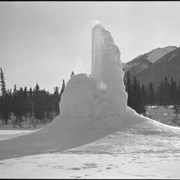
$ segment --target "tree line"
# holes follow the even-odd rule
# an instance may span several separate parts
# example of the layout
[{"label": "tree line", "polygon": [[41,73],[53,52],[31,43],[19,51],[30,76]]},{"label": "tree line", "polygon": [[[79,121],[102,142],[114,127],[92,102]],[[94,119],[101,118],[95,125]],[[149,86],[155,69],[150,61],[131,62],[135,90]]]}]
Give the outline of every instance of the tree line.
[{"label": "tree line", "polygon": [[151,82],[146,87],[143,83],[142,86],[135,76],[132,77],[129,71],[126,71],[124,77],[124,81],[126,90],[128,94],[128,99],[127,104],[132,108],[137,111],[137,112],[142,114],[146,112],[145,106],[148,105],[159,105],[163,106],[174,105],[180,105],[180,82],[178,85],[175,80],[174,82],[173,76],[169,81],[167,77],[166,77],[160,82],[159,86],[155,88],[153,82]]},{"label": "tree line", "polygon": [[23,119],[23,117],[30,117],[30,122],[34,118],[43,121],[43,119],[47,118],[48,119],[53,119],[52,115],[53,116],[55,116],[60,113],[59,104],[61,97],[62,93],[64,92],[65,86],[65,82],[63,79],[61,89],[59,92],[59,87],[55,87],[54,89],[54,93],[51,94],[43,89],[40,89],[40,87],[37,82],[36,87],[27,89],[27,87],[22,88],[21,86],[18,90],[15,84],[13,90],[10,89],[6,90],[6,86],[4,74],[2,68],[0,68],[0,83],[1,87],[0,104],[0,117],[2,121],[2,124],[8,124],[8,121],[12,113],[15,115],[17,121],[21,123]]},{"label": "tree line", "polygon": [[[43,89],[41,89],[37,82],[36,87],[27,89],[27,87],[17,89],[16,85],[14,85],[14,89],[6,90],[6,84],[4,74],[2,69],[0,68],[0,87],[1,92],[0,99],[0,119],[2,120],[2,124],[8,124],[8,121],[12,113],[15,115],[17,121],[21,123],[23,121],[23,117],[30,117],[30,123],[33,118],[43,121],[45,119],[52,119],[60,113],[59,105],[61,98],[62,93],[64,92],[65,86],[65,82],[63,79],[61,89],[59,92],[59,87],[54,87],[54,93],[51,94]],[[133,78],[128,70],[124,75],[124,81],[126,92],[128,93],[128,97],[127,104],[139,113],[143,115],[146,111],[145,105],[161,105],[165,106],[172,105],[180,105],[180,84],[177,84],[172,77],[170,82],[167,77],[161,82],[157,88],[154,88],[153,82],[150,82],[148,86],[142,85],[140,83],[134,75]],[[70,77],[74,76],[73,70]]]}]

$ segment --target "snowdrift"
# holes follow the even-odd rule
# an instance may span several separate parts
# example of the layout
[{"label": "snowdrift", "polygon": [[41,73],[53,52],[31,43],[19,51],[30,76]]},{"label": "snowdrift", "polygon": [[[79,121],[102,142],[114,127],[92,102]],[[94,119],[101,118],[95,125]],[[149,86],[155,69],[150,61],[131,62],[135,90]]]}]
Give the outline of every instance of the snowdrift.
[{"label": "snowdrift", "polygon": [[67,149],[77,147],[92,142],[116,131],[127,131],[132,133],[148,135],[149,134],[156,134],[168,136],[180,135],[180,129],[175,127],[171,127],[160,123],[140,115],[127,106],[127,95],[123,81],[123,72],[120,57],[120,52],[117,46],[115,45],[110,33],[103,28],[99,23],[92,29],[92,67],[91,76],[84,74],[79,74],[72,77],[67,84],[61,99],[60,110],[61,108],[61,114],[54,119],[52,123],[45,127],[40,129],[33,133],[4,141],[0,141],[0,159],[12,158],[21,156],[44,153],[58,151],[62,151]]}]

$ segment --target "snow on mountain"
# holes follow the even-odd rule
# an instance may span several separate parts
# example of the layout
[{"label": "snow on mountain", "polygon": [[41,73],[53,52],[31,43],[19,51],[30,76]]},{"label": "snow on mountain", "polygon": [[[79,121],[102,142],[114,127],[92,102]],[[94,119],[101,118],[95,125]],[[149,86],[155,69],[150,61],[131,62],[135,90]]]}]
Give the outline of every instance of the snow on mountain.
[{"label": "snow on mountain", "polygon": [[162,57],[172,51],[178,48],[175,46],[169,46],[162,48],[158,48],[153,50],[146,54],[147,55],[146,59],[151,62],[154,63],[155,62]]},{"label": "snow on mountain", "polygon": [[[155,135],[159,137],[163,136],[168,138],[172,136],[178,137],[180,130],[179,128],[169,126],[155,121],[138,114],[132,109],[127,106],[127,95],[123,81],[123,74],[122,65],[120,59],[120,52],[117,46],[115,45],[110,33],[101,26],[103,25],[97,24],[92,31],[92,67],[91,76],[84,74],[79,74],[72,77],[67,84],[61,98],[60,109],[61,114],[54,119],[52,123],[34,132],[11,139],[0,141],[0,160],[10,158],[52,152],[59,152],[87,144],[102,138],[115,132],[120,131],[123,133],[129,133],[134,134],[148,138],[148,135]],[[132,141],[133,134],[128,141],[122,136],[122,143],[131,143],[134,139]]]},{"label": "snow on mountain", "polygon": [[158,48],[157,48],[149,52],[142,55],[140,55],[134,59],[130,61],[129,62],[124,64],[123,66],[126,72],[127,70],[131,71],[132,76],[136,76],[139,73],[145,70],[146,69],[150,68],[154,63],[167,54],[173,51],[178,48],[175,46],[166,46],[168,47]]}]

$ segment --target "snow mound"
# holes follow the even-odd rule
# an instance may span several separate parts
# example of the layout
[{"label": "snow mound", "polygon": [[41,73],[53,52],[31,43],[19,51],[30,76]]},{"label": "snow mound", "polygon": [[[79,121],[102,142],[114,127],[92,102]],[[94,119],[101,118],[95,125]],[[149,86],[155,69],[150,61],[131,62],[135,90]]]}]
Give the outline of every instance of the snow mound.
[{"label": "snow mound", "polygon": [[70,79],[62,96],[60,106],[61,114],[54,119],[52,123],[45,127],[40,129],[33,133],[4,141],[0,141],[0,159],[12,158],[21,156],[44,153],[57,151],[61,151],[76,147],[92,142],[116,131],[130,131],[137,134],[164,134],[168,136],[180,134],[180,130],[178,128],[167,126],[145,117],[138,114],[133,110],[127,106],[127,95],[123,81],[123,74],[122,65],[120,59],[120,52],[117,46],[115,45],[110,33],[103,28],[101,24],[96,24],[92,30],[92,65],[91,76],[84,74],[79,74],[74,76]]}]

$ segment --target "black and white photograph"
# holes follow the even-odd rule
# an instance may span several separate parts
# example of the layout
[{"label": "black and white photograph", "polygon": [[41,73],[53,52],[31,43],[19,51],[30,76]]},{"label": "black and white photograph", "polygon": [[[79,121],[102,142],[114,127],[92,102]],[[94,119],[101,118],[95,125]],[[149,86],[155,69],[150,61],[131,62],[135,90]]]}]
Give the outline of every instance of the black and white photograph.
[{"label": "black and white photograph", "polygon": [[176,1],[0,1],[0,8],[0,178],[49,179],[175,179],[180,178],[180,2]]}]

